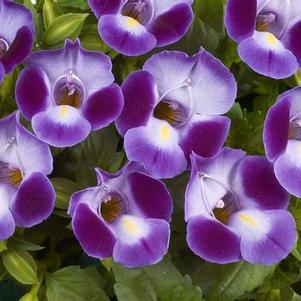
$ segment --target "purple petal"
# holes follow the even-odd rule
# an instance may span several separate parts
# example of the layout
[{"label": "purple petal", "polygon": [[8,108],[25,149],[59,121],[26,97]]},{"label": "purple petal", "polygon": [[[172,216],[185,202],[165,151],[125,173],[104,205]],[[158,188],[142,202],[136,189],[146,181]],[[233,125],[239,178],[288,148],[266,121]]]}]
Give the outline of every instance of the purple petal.
[{"label": "purple petal", "polygon": [[273,166],[265,157],[255,156],[248,156],[243,159],[238,168],[235,189],[235,191],[239,196],[241,204],[244,208],[255,207],[263,209],[283,209],[287,207],[289,200],[289,196],[285,190],[281,186],[275,176]]},{"label": "purple petal", "polygon": [[124,140],[124,147],[126,151],[128,159],[131,161],[141,162],[146,168],[151,175],[160,178],[171,178],[184,171],[186,167],[187,163],[183,150],[181,148],[178,144],[178,132],[166,122],[153,118],[149,124],[145,127],[139,127],[131,129],[126,133]]},{"label": "purple petal", "polygon": [[287,145],[289,132],[290,111],[291,105],[291,97],[288,96],[280,100],[273,105],[269,110],[267,114],[264,126],[263,137],[266,155],[268,159],[272,162],[280,156],[285,150]]},{"label": "purple petal", "polygon": [[130,268],[136,268],[154,264],[160,261],[166,254],[168,249],[170,232],[169,228],[169,224],[164,220],[156,219],[146,219],[145,223],[148,228],[148,232],[144,235],[138,240],[134,242],[129,241],[125,234],[119,236],[119,237],[114,248],[113,255],[114,261],[122,264]]},{"label": "purple petal", "polygon": [[283,187],[290,193],[298,197],[301,197],[301,156],[299,156],[301,148],[301,142],[294,140],[289,140],[286,151],[275,161],[274,168],[275,174],[278,180]]},{"label": "purple petal", "polygon": [[60,106],[55,106],[51,107],[46,111],[41,112],[33,116],[32,121],[32,126],[35,133],[39,139],[45,142],[50,145],[57,147],[69,147],[77,144],[82,141],[87,137],[90,132],[91,128],[90,123],[83,117],[78,109],[65,105]]},{"label": "purple petal", "polygon": [[15,194],[15,188],[5,184],[0,184],[1,203],[0,206],[0,240],[5,240],[12,236],[14,232],[15,228],[15,222],[13,217],[9,209],[9,205]]},{"label": "purple petal", "polygon": [[202,216],[198,216],[193,218],[188,221],[187,232],[187,242],[189,247],[195,254],[208,261],[221,264],[229,263],[238,261],[241,259],[240,252],[240,242],[239,238],[233,231],[223,224],[211,218],[207,218]]},{"label": "purple petal", "polygon": [[47,109],[51,102],[51,90],[49,80],[46,74],[41,67],[28,67],[23,70],[19,76],[16,85],[16,100],[18,107],[23,115],[29,120],[36,114]]},{"label": "purple petal", "polygon": [[110,14],[115,14],[119,11],[121,4],[122,1],[120,0],[88,0],[90,6],[97,18],[98,18],[103,15]]},{"label": "purple petal", "polygon": [[296,72],[298,68],[298,63],[293,53],[289,50],[284,48],[281,42],[274,36],[270,33],[266,32],[256,32],[253,36],[246,39],[241,42],[238,47],[238,51],[241,59],[255,71],[261,74],[272,78],[279,79],[286,78],[290,76]]},{"label": "purple petal", "polygon": [[187,125],[184,130],[181,140],[180,144],[186,155],[187,156],[193,152],[203,157],[211,157],[215,155],[222,147],[228,134],[230,126],[230,120],[226,117],[221,116],[215,117],[202,117],[196,116],[192,122]]},{"label": "purple petal", "polygon": [[125,55],[132,56],[138,56],[146,53],[153,49],[156,45],[156,39],[153,35],[147,31],[145,27],[132,18],[120,15],[105,15],[100,18],[98,26],[99,33],[103,40],[111,47],[117,51]]},{"label": "purple petal", "polygon": [[152,75],[145,71],[138,71],[133,73],[123,82],[122,86],[122,90],[124,97],[124,105],[122,113],[116,121],[116,126],[120,134],[123,135],[126,133],[128,129],[140,126],[146,125],[150,117],[153,112],[155,104],[157,98],[156,83]]},{"label": "purple petal", "polygon": [[147,218],[153,218],[164,219],[169,222],[171,218],[172,206],[172,200],[170,195],[165,185],[160,181],[152,177],[139,172],[132,172],[128,177],[129,184],[130,188],[130,194],[135,203],[142,212]]},{"label": "purple petal", "polygon": [[108,86],[113,83],[114,77],[111,71],[112,65],[110,58],[102,53],[93,51],[88,51],[82,48],[78,39],[73,42],[67,39],[64,47],[56,50],[43,50],[32,53],[26,61],[26,64],[32,66],[39,66],[45,71],[51,83],[54,84],[57,79],[63,76],[65,76],[70,68],[74,73],[82,82],[88,97],[91,93]]},{"label": "purple petal", "polygon": [[112,256],[113,250],[116,240],[114,235],[112,232],[98,216],[91,210],[87,204],[81,203],[76,208],[72,220],[72,225],[74,233],[79,242],[86,253],[90,256],[102,259]]},{"label": "purple petal", "polygon": [[185,3],[181,3],[174,6],[169,10],[156,18],[151,25],[149,29],[152,34],[156,37],[157,41],[157,47],[161,47],[172,44],[177,41],[185,35],[189,28],[192,22],[193,18],[193,12],[191,6]]},{"label": "purple petal", "polygon": [[15,199],[11,205],[11,210],[14,217],[15,221],[18,226],[27,227],[31,227],[42,222],[44,220],[48,218],[54,208],[55,192],[50,182],[46,176],[39,172],[34,172],[28,177],[23,180],[17,192]]},{"label": "purple petal", "polygon": [[89,96],[84,105],[82,112],[84,116],[90,123],[93,130],[97,130],[107,126],[117,118],[120,114],[122,110],[123,106],[123,97],[122,92],[120,88],[117,84],[113,84],[108,87],[101,89]]},{"label": "purple petal", "polygon": [[295,222],[291,214],[284,210],[270,210],[266,211],[252,210],[241,210],[231,217],[229,226],[241,237],[241,254],[244,260],[254,264],[261,264],[270,265],[280,261],[287,257],[294,245],[296,237],[296,227]]},{"label": "purple petal", "polygon": [[5,71],[4,67],[0,61],[0,85],[5,75]]},{"label": "purple petal", "polygon": [[228,0],[225,13],[225,25],[228,33],[231,38],[237,42],[240,42],[246,38],[252,35],[255,29],[256,18],[257,6],[257,0],[247,0],[249,1],[241,0]]},{"label": "purple petal", "polygon": [[298,61],[299,65],[301,65],[301,45],[300,41],[301,33],[301,20],[292,25],[287,31],[284,38],[285,40],[284,42],[286,46],[296,57]]},{"label": "purple petal", "polygon": [[11,72],[15,67],[17,65],[23,61],[30,53],[33,45],[34,39],[34,35],[31,28],[27,26],[23,26],[25,27],[20,28],[16,34],[16,36],[13,41],[9,48],[9,49],[0,60],[4,67],[6,72],[7,73]]},{"label": "purple petal", "polygon": [[198,113],[210,115],[224,114],[231,108],[235,101],[237,89],[237,85],[234,77],[229,70],[223,63],[208,52],[203,49],[192,58],[195,60],[195,65],[191,73],[192,96],[195,107],[195,111]]}]

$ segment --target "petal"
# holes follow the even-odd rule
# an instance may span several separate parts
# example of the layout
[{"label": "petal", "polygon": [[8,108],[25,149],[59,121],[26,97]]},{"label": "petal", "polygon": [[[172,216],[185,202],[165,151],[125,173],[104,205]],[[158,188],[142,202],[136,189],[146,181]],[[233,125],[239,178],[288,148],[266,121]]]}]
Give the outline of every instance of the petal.
[{"label": "petal", "polygon": [[76,208],[72,220],[72,226],[74,233],[80,244],[86,253],[90,256],[102,259],[112,256],[113,250],[116,240],[114,235],[108,226],[91,210],[87,204],[81,203]]},{"label": "petal", "polygon": [[291,214],[284,210],[270,210],[266,211],[252,210],[243,210],[234,214],[229,221],[229,225],[241,238],[241,254],[244,260],[254,264],[261,264],[270,265],[280,261],[287,257],[294,245],[296,237],[296,227],[295,222]]},{"label": "petal", "polygon": [[240,202],[243,208],[256,207],[263,209],[283,209],[287,207],[289,200],[289,196],[285,190],[281,186],[275,176],[272,163],[269,162],[265,157],[255,156],[247,156],[242,161],[239,166],[237,173],[236,181],[234,189],[237,194],[238,194]]},{"label": "petal", "polygon": [[150,176],[140,172],[134,172],[128,175],[128,179],[130,190],[131,199],[135,202],[135,204],[144,215],[148,218],[152,218],[163,219],[169,222],[171,218],[172,208],[172,201],[171,196],[166,187],[164,183]]},{"label": "petal", "polygon": [[120,114],[122,110],[124,102],[122,92],[120,88],[117,84],[113,84],[96,92],[89,96],[84,105],[82,112],[84,116],[90,123],[93,130],[97,130],[107,126],[117,118]]},{"label": "petal", "polygon": [[31,28],[27,26],[24,26],[18,30],[14,39],[7,52],[0,59],[5,69],[6,73],[9,73],[29,55],[32,49],[33,44],[34,40],[34,36],[33,32]]},{"label": "petal", "polygon": [[8,185],[2,184],[0,184],[1,203],[0,204],[0,240],[5,240],[12,236],[14,232],[15,228],[15,222],[13,217],[9,209],[9,205],[15,194],[15,188],[12,187]]},{"label": "petal", "polygon": [[39,172],[35,172],[23,180],[18,190],[15,198],[11,206],[11,211],[14,217],[15,221],[18,226],[25,227],[31,227],[42,222],[44,220],[48,218],[54,208],[55,192],[50,182],[46,176]]},{"label": "petal", "polygon": [[17,145],[18,157],[22,163],[22,169],[25,174],[29,174],[33,172],[38,171],[46,175],[50,174],[53,169],[53,160],[49,146],[45,143],[41,141],[24,127],[18,122],[17,123],[16,137]]},{"label": "petal", "polygon": [[233,231],[223,224],[211,218],[207,218],[202,216],[198,216],[193,218],[188,221],[187,232],[187,242],[189,247],[195,254],[208,261],[221,264],[235,262],[240,260],[240,244],[239,238]]},{"label": "petal", "polygon": [[36,114],[47,109],[51,102],[51,89],[49,80],[45,72],[41,67],[36,66],[34,67],[28,67],[23,70],[19,76],[16,85],[16,100],[18,107],[23,115],[28,119],[30,119]]},{"label": "petal", "polygon": [[154,264],[160,261],[166,254],[168,249],[170,232],[169,225],[165,220],[155,219],[149,219],[143,220],[143,219],[130,216],[123,216],[121,219],[117,229],[118,239],[114,248],[113,255],[114,261],[122,264],[130,268],[136,268]]},{"label": "petal", "polygon": [[152,23],[149,29],[150,32],[156,37],[157,41],[157,47],[161,47],[172,44],[177,41],[185,35],[189,28],[192,22],[193,18],[193,12],[191,6],[185,3],[181,3],[174,6],[169,10],[157,17]]},{"label": "petal", "polygon": [[[234,182],[235,176],[238,166],[245,154],[244,151],[232,149],[225,147],[218,154],[210,158],[203,158],[193,153],[191,156],[192,169],[190,178],[185,195],[185,220],[187,221],[191,218],[199,215],[210,216],[212,211],[216,206],[217,202],[227,193],[227,190],[231,190]],[[205,176],[199,176],[203,174]]]},{"label": "petal", "polygon": [[122,0],[88,0],[89,4],[95,15],[98,18],[103,15],[110,14],[114,14],[118,12],[120,8]]},{"label": "petal", "polygon": [[174,51],[164,51],[154,55],[146,61],[142,69],[152,74],[154,78],[157,85],[160,97],[166,95],[168,99],[176,101],[186,106],[189,104],[190,96],[188,87],[185,84],[190,77],[190,74],[194,63],[193,59],[188,56],[184,52]]},{"label": "petal", "polygon": [[151,175],[160,178],[171,178],[184,171],[186,167],[187,163],[185,156],[182,149],[178,144],[178,132],[166,122],[152,118],[146,127],[139,127],[131,129],[126,133],[124,140],[124,146],[127,156],[130,161],[136,161],[142,163]]},{"label": "petal", "polygon": [[0,61],[0,85],[2,81],[3,80],[5,75],[5,71],[4,67]]},{"label": "petal", "polygon": [[41,112],[33,116],[32,121],[32,126],[35,133],[39,139],[45,142],[50,145],[57,147],[69,147],[77,144],[82,141],[87,137],[90,132],[91,128],[90,124],[80,113],[78,109],[65,105],[60,106],[55,106],[51,107],[46,111]]},{"label": "petal", "polygon": [[114,77],[111,71],[112,65],[110,58],[106,55],[95,51],[88,51],[82,48],[78,39],[73,42],[70,40],[66,40],[64,47],[56,50],[43,50],[32,53],[26,61],[27,65],[40,66],[46,73],[51,83],[54,84],[57,79],[67,74],[68,70],[72,69],[77,77],[82,81],[88,96],[92,93],[98,90],[108,86],[113,83]]},{"label": "petal", "polygon": [[301,142],[294,140],[289,140],[286,150],[275,162],[274,168],[275,174],[277,178],[280,183],[289,193],[301,198],[301,155],[300,157],[301,151]]},{"label": "petal", "polygon": [[252,35],[255,29],[256,18],[257,6],[257,0],[251,0],[247,1],[243,0],[228,0],[225,13],[225,25],[228,33],[231,38],[237,42],[240,42],[246,38]]},{"label": "petal", "polygon": [[31,31],[34,32],[34,24],[32,14],[29,9],[28,9],[23,5],[19,4],[15,2],[5,0],[0,2],[0,19],[1,21],[0,36],[6,40],[11,44],[13,41],[19,29],[27,25]]},{"label": "petal", "polygon": [[156,45],[156,39],[152,34],[147,31],[145,27],[140,24],[135,20],[129,17],[124,16],[120,15],[105,15],[100,18],[98,26],[99,33],[103,40],[111,47],[117,51],[125,55],[132,56],[138,56],[146,53],[153,49]]},{"label": "petal", "polygon": [[[0,149],[3,150],[7,148],[8,142],[11,137],[16,135],[17,114],[16,112],[15,112],[4,118],[0,119]],[[2,152],[0,152],[1,156],[2,154]]]},{"label": "petal", "polygon": [[122,113],[116,121],[116,126],[120,134],[123,135],[127,132],[128,129],[140,126],[146,125],[149,119],[153,112],[155,105],[156,99],[158,98],[156,88],[156,83],[152,75],[145,71],[138,71],[129,75],[122,85],[122,90],[124,97],[124,105]]},{"label": "petal", "polygon": [[291,97],[288,96],[283,98],[274,104],[269,110],[266,117],[264,126],[263,137],[266,155],[268,159],[272,162],[284,152],[286,148],[288,140],[289,130],[290,113],[291,103]]},{"label": "petal", "polygon": [[232,106],[236,97],[237,89],[237,85],[233,75],[230,72],[221,62],[208,52],[203,49],[194,56],[195,64],[191,74],[192,96],[196,112],[201,114],[214,115],[223,114],[227,112]]},{"label": "petal", "polygon": [[228,134],[230,126],[231,121],[226,117],[221,116],[213,117],[207,117],[196,115],[193,119],[185,128],[182,134],[180,144],[186,155],[192,154],[190,153],[193,152],[203,157],[211,157],[215,155],[222,147]]},{"label": "petal", "polygon": [[301,32],[301,20],[297,22],[296,22],[287,30],[285,35],[284,38],[284,43],[289,50],[295,55],[298,61],[299,65],[301,65],[301,46],[300,42]]},{"label": "petal", "polygon": [[296,58],[290,50],[284,48],[282,44],[275,36],[270,33],[266,32],[255,32],[253,36],[246,39],[241,42],[238,47],[238,52],[242,60],[248,65],[256,72],[269,77],[277,79],[287,78],[296,72],[298,68],[298,64]]}]

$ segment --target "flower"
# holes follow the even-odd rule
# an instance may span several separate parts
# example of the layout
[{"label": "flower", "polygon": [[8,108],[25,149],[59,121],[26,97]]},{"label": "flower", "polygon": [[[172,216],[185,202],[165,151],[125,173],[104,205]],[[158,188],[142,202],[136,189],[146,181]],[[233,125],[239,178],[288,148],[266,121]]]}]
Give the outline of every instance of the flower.
[{"label": "flower", "polygon": [[269,110],[266,117],[263,137],[266,154],[269,160],[274,163],[274,171],[277,178],[281,185],[290,193],[298,197],[301,197],[301,155],[301,126],[301,87],[297,87],[282,94],[278,97],[277,101]]},{"label": "flower", "polygon": [[97,168],[98,186],[83,190],[72,195],[68,212],[72,217],[72,225],[74,233],[86,253],[90,256],[102,259],[113,256],[114,260],[128,267],[138,267],[158,263],[167,252],[170,233],[169,224],[172,208],[172,201],[169,193],[163,183],[146,174],[142,166],[136,163],[129,163],[115,174],[110,174]]},{"label": "flower", "polygon": [[129,160],[143,163],[152,176],[163,178],[168,178],[176,176],[185,170],[187,166],[187,160],[191,151],[206,157],[216,154],[222,146],[227,136],[231,121],[226,117],[217,115],[226,113],[234,103],[237,88],[234,77],[224,65],[210,54],[203,49],[191,58],[184,53],[175,51],[165,51],[155,55],[147,60],[142,70],[131,74],[125,81],[122,86],[125,101],[124,108],[120,116],[116,121],[117,130],[124,136],[124,146]]},{"label": "flower", "polygon": [[51,184],[46,175],[52,173],[52,157],[48,145],[40,141],[18,122],[19,114],[14,112],[12,115],[0,120],[0,192],[1,196],[0,217],[0,240],[4,240],[12,236],[16,225],[22,227],[31,227],[45,220],[52,212],[54,205],[55,193]]},{"label": "flower", "polygon": [[286,210],[289,199],[287,192],[282,188],[275,177],[272,164],[265,157],[255,156],[247,156],[243,151],[225,148],[213,158],[203,158],[194,154],[192,156],[192,170],[185,197],[185,219],[188,224],[187,229],[187,243],[194,253],[206,260],[217,263],[228,263],[238,261],[242,259],[254,264],[263,264],[270,265],[285,258],[293,248],[296,237],[296,226],[292,215]]},{"label": "flower", "polygon": [[191,24],[193,17],[192,6],[193,0],[171,0],[167,1],[157,0],[108,0],[104,1],[92,0],[88,1],[94,13],[99,20],[98,27],[99,33],[102,39],[111,47],[122,54],[130,56],[136,56],[144,54],[156,47],[161,47],[169,45],[177,41],[184,36]]},{"label": "flower", "polygon": [[14,2],[6,0],[0,0],[0,84],[5,74],[10,73],[31,51],[34,40],[34,26],[31,12],[23,6]]},{"label": "flower", "polygon": [[301,36],[301,6],[299,0],[293,0],[289,1],[285,0],[229,0],[227,4],[225,16],[225,26],[230,37],[238,43],[238,52],[242,60],[255,71],[266,76],[277,79],[290,77],[301,65],[301,46],[300,42]]},{"label": "flower", "polygon": [[32,53],[26,61],[27,67],[21,72],[16,85],[16,98],[18,106],[23,115],[32,122],[32,127],[38,138],[52,146],[61,147],[72,146],[84,140],[92,130],[98,130],[110,124],[121,112],[123,105],[123,97],[120,87],[114,83],[114,78],[111,71],[112,65],[109,57],[101,53],[87,51],[80,47],[79,39],[74,42],[67,40],[64,48],[56,50],[43,50]]}]

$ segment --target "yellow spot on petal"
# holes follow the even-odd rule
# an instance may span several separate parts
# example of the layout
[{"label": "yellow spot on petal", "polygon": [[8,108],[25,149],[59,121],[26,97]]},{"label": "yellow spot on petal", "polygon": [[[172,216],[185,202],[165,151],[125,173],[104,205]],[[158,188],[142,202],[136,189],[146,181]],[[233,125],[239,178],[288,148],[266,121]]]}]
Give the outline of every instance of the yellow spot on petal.
[{"label": "yellow spot on petal", "polygon": [[276,46],[277,42],[278,44],[278,39],[271,33],[267,33],[267,37],[266,38],[268,43],[272,46]]},{"label": "yellow spot on petal", "polygon": [[141,234],[142,230],[138,223],[132,218],[128,216],[124,216],[122,219],[122,226],[126,231],[127,232],[132,235],[136,236]]},{"label": "yellow spot on petal", "polygon": [[243,222],[248,224],[248,225],[253,227],[257,227],[258,225],[257,221],[253,218],[245,214],[241,213],[239,215],[239,219]]},{"label": "yellow spot on petal", "polygon": [[127,26],[130,28],[134,28],[138,26],[139,24],[139,22],[133,18],[129,17],[127,19]]},{"label": "yellow spot on petal", "polygon": [[59,113],[60,117],[66,117],[69,113],[69,107],[66,105],[61,105],[59,109]]},{"label": "yellow spot on petal", "polygon": [[164,141],[168,140],[168,139],[170,136],[170,129],[169,125],[165,124],[167,125],[163,125],[160,131],[160,136],[161,140],[165,140]]}]

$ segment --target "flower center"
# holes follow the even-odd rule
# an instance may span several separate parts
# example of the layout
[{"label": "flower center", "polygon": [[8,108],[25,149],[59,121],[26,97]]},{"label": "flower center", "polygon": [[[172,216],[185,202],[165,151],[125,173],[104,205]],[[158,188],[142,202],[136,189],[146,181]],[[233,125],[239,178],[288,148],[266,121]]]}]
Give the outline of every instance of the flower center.
[{"label": "flower center", "polygon": [[143,25],[145,25],[149,23],[153,16],[153,8],[152,1],[150,0],[127,0],[129,1],[124,1],[124,5],[123,5],[121,10],[121,14],[130,18],[131,18],[128,22],[128,26],[133,27],[137,25],[138,25],[137,22]]},{"label": "flower center", "polygon": [[289,139],[293,139],[301,141],[301,119],[295,119],[290,121],[289,129],[289,133],[288,137]]},{"label": "flower center", "polygon": [[99,213],[104,220],[109,223],[111,223],[115,222],[117,218],[121,216],[125,211],[125,205],[122,197],[119,193],[115,192],[109,192],[102,198],[101,203],[99,207]]},{"label": "flower center", "polygon": [[5,39],[1,38],[0,39],[0,60],[3,57],[8,50],[9,48],[8,42]]},{"label": "flower center", "polygon": [[85,89],[83,84],[81,80],[75,75],[73,70],[69,69],[66,75],[64,75],[57,79],[54,85],[53,94],[53,99],[57,105],[68,105],[76,108],[80,108],[85,98]]},{"label": "flower center", "polygon": [[269,32],[271,31],[276,18],[276,16],[274,13],[270,12],[264,12],[266,13],[259,14],[256,19],[256,30],[262,32]]},{"label": "flower center", "polygon": [[8,184],[14,186],[19,186],[23,178],[21,170],[8,163],[0,161],[0,183]]},{"label": "flower center", "polygon": [[[229,190],[223,183],[207,174],[200,172],[199,176],[200,178],[202,197],[205,207],[208,211],[210,215],[222,223],[227,224],[232,214],[239,209],[239,204],[237,198],[232,191]],[[210,192],[206,190],[205,185],[205,181],[211,181],[217,184],[217,189],[221,189],[225,191],[224,196],[218,200],[214,199],[210,199]],[[217,192],[212,191],[212,196]],[[211,188],[215,186],[207,185]]]}]

